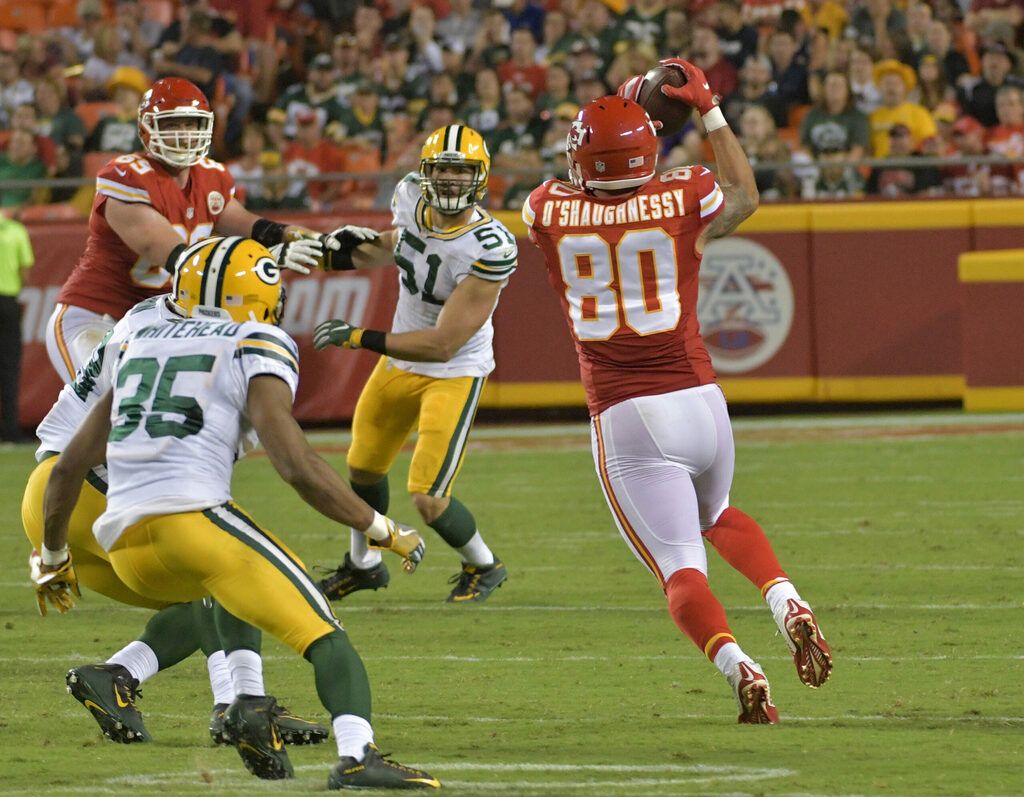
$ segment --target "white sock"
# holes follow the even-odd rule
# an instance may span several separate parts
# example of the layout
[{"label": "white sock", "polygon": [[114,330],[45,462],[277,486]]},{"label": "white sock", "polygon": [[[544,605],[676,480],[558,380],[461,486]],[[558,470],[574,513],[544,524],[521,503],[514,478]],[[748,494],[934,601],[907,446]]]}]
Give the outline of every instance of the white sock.
[{"label": "white sock", "polygon": [[140,684],[156,673],[159,669],[159,663],[155,653],[149,645],[137,640],[130,643],[122,649],[111,656],[106,663],[120,665],[126,668],[129,672]]},{"label": "white sock", "polygon": [[265,695],[262,667],[262,660],[260,654],[247,649],[239,649],[226,654],[227,665],[231,675],[231,680],[235,695],[261,696]]},{"label": "white sock", "polygon": [[370,549],[368,545],[368,539],[363,533],[355,529],[351,529],[350,558],[354,566],[360,569],[369,569],[379,564],[382,560],[382,552],[378,549]]},{"label": "white sock", "polygon": [[332,725],[337,744],[339,757],[351,757],[361,761],[364,757],[364,749],[367,744],[374,741],[373,731],[369,722],[365,719],[356,715],[344,714],[333,718]]},{"label": "white sock", "polygon": [[790,581],[786,580],[773,585],[769,589],[765,595],[765,599],[773,615],[777,617],[781,611],[785,613],[786,601],[790,599],[801,600],[800,595]]},{"label": "white sock", "polygon": [[235,694],[225,655],[221,649],[208,656],[207,660],[211,689],[215,704],[230,704],[234,699]]},{"label": "white sock", "polygon": [[728,678],[731,678],[737,670],[740,662],[750,662],[753,660],[744,653],[738,644],[734,642],[730,642],[724,644],[715,655],[714,664],[721,673]]},{"label": "white sock", "polygon": [[477,530],[471,539],[463,546],[457,549],[464,562],[479,566],[488,566],[494,564],[495,560],[493,554]]}]

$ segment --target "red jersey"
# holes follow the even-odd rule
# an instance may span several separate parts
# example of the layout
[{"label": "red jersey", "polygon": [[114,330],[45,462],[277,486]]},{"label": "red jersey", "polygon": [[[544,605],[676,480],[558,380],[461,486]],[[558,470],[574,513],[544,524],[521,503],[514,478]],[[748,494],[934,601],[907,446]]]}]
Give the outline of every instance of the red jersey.
[{"label": "red jersey", "polygon": [[189,181],[185,189],[178,187],[172,174],[159,161],[144,153],[134,153],[116,157],[100,170],[96,179],[97,190],[89,220],[89,234],[84,252],[58,296],[58,302],[121,318],[130,308],[144,298],[169,291],[171,276],[163,269],[164,263],[152,263],[141,257],[123,242],[105,220],[106,201],[109,197],[123,202],[147,204],[167,219],[186,244],[212,235],[217,220],[235,194],[234,180],[223,165],[213,160],[203,159],[190,168]]},{"label": "red jersey", "polygon": [[[1007,125],[998,125],[990,130],[987,140],[987,147],[990,153],[1003,155],[1008,158],[1024,158],[1024,125],[1011,126]],[[998,196],[1004,196],[1011,193],[1017,194],[1024,193],[1024,165],[1016,164],[1014,165],[993,165],[993,193]]]},{"label": "red jersey", "polygon": [[616,403],[639,396],[660,394],[714,382],[715,374],[699,330],[697,312],[699,257],[695,250],[696,238],[723,206],[724,197],[711,172],[702,166],[676,168],[656,177],[635,193],[622,197],[596,198],[560,181],[549,180],[530,193],[522,211],[533,241],[543,252],[551,285],[559,294],[575,342],[591,415],[596,415]]}]

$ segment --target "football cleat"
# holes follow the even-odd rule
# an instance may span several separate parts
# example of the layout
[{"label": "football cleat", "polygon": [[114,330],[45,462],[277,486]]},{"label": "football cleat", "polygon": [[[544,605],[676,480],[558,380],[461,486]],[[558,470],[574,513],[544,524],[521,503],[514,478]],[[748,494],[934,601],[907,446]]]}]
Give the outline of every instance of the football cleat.
[{"label": "football cleat", "polygon": [[277,707],[276,700],[269,696],[253,696],[239,695],[228,707],[224,716],[225,732],[234,744],[248,771],[258,778],[272,780],[291,778],[295,775],[275,719]]},{"label": "football cleat", "polygon": [[[329,730],[324,726],[297,716],[284,706],[277,705],[273,712],[280,734],[286,745],[297,746],[319,744],[328,738]],[[229,704],[219,703],[214,706],[210,720],[209,731],[214,744],[227,746],[234,744],[225,728],[224,716]]]},{"label": "football cleat", "polygon": [[126,668],[120,665],[104,664],[78,667],[68,671],[66,678],[68,692],[87,708],[99,725],[104,735],[112,741],[125,744],[148,741],[152,738],[144,725],[142,716],[135,705],[136,699],[141,696],[137,682]]},{"label": "football cleat", "polygon": [[364,758],[360,761],[352,757],[342,757],[330,772],[327,785],[329,790],[354,789],[439,789],[442,785],[436,778],[421,770],[405,766],[388,759],[388,754],[382,754],[374,744],[370,743],[364,747]]},{"label": "football cleat", "polygon": [[463,563],[461,572],[456,574],[449,579],[449,583],[456,584],[445,601],[451,603],[482,602],[508,578],[507,569],[496,557],[492,565],[485,566],[474,565],[469,563]]},{"label": "football cleat", "polygon": [[332,573],[317,583],[318,587],[329,600],[340,600],[352,593],[361,590],[386,588],[391,577],[385,564],[381,562],[368,569],[358,568],[353,564],[349,553],[346,553],[343,563]]},{"label": "football cleat", "polygon": [[728,680],[733,686],[740,709],[738,724],[776,724],[780,721],[777,709],[771,701],[770,688],[766,677],[759,665],[751,661],[739,663],[736,674]]},{"label": "football cleat", "polygon": [[803,683],[812,688],[819,688],[829,679],[833,666],[830,648],[824,637],[813,613],[806,602],[793,599],[789,599],[776,617],[777,624],[793,655],[798,676]]}]

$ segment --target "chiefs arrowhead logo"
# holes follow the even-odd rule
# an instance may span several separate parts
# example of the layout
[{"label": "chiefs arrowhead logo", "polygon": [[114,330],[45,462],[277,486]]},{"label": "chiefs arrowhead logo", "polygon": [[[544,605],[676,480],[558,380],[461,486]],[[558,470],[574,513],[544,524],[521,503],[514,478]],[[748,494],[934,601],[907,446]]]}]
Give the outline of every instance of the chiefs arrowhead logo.
[{"label": "chiefs arrowhead logo", "polygon": [[583,144],[587,134],[587,128],[580,120],[573,120],[571,124],[569,132],[567,136],[567,146],[570,151],[575,151]]}]

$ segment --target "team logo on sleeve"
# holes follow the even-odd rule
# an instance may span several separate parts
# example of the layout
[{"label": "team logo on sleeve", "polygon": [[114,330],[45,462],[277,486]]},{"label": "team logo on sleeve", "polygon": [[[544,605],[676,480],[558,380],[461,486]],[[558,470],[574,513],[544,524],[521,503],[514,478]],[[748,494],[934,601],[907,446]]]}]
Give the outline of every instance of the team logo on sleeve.
[{"label": "team logo on sleeve", "polygon": [[702,334],[716,371],[725,374],[739,374],[751,371],[766,363],[781,349],[787,338],[793,321],[794,303],[792,286],[785,269],[772,252],[760,244],[744,238],[731,237],[712,241],[705,249],[701,266],[698,314]]},{"label": "team logo on sleeve", "polygon": [[217,191],[212,191],[207,195],[208,207],[211,214],[218,215],[223,212],[226,203],[223,195]]}]

